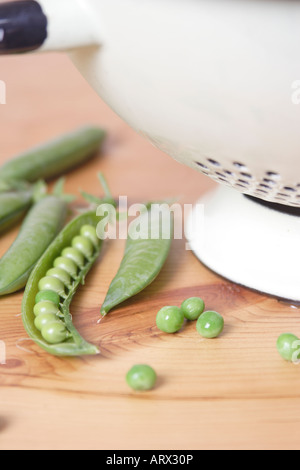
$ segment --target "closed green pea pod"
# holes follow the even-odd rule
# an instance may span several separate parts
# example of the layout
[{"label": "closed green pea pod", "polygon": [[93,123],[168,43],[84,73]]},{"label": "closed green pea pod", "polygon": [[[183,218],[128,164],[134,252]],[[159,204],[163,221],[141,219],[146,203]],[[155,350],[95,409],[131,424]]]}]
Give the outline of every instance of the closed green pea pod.
[{"label": "closed green pea pod", "polygon": [[30,211],[25,219],[17,238],[10,248],[0,261],[0,296],[15,292],[24,287],[35,265],[42,255],[61,229],[64,223],[67,212],[67,204],[60,198],[53,196],[47,196],[35,205]]},{"label": "closed green pea pod", "polygon": [[[99,256],[101,249],[101,242],[98,249],[94,251],[92,258],[86,261],[83,258],[84,265],[80,268],[77,276],[69,290],[66,291],[65,297],[60,305],[60,309],[63,325],[59,327],[48,324],[39,331],[34,324],[35,318],[34,312],[36,295],[41,287],[45,287],[41,283],[41,279],[47,279],[46,274],[54,265],[56,260],[70,247],[74,238],[79,234],[82,227],[87,224],[96,227],[100,220],[93,211],[81,215],[69,223],[60,233],[40,259],[34,269],[27,284],[23,298],[22,309],[22,318],[24,326],[30,338],[46,351],[51,354],[57,356],[78,356],[99,354],[99,349],[94,345],[89,343],[83,339],[73,324],[70,309],[70,305],[78,287],[82,282]],[[52,280],[60,282],[58,279],[52,278]]]},{"label": "closed green pea pod", "polygon": [[162,203],[162,205],[154,205],[155,209],[160,206],[160,211],[154,210],[149,210],[141,215],[137,222],[139,229],[136,234],[130,233],[127,241],[125,254],[118,272],[111,284],[100,313],[104,316],[108,313],[115,307],[139,293],[154,281],[161,270],[166,260],[169,253],[173,236],[173,216],[168,205]]},{"label": "closed green pea pod", "polygon": [[28,151],[21,155],[10,160],[0,168],[0,182],[9,180],[13,181],[18,180],[33,182],[42,179],[49,179],[64,173],[95,155],[106,135],[103,130],[95,127],[88,126],[67,134]]},{"label": "closed green pea pod", "polygon": [[32,191],[28,190],[18,191],[4,193],[0,194],[0,234],[4,232],[10,228],[16,223],[20,220],[25,213],[30,207],[32,202]]}]

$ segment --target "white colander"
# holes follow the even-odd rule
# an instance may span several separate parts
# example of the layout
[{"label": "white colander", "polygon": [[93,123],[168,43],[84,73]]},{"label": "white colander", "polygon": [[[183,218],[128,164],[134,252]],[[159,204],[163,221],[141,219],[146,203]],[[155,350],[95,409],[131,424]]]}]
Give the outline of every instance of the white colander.
[{"label": "white colander", "polygon": [[[216,195],[205,197],[205,225],[200,220],[195,230],[190,223],[190,242],[198,257],[212,269],[231,280],[273,295],[300,301],[299,250],[300,225],[297,209],[300,205],[300,2],[295,0],[40,0],[36,2],[27,0],[0,7],[0,53],[35,50],[67,50],[72,61],[106,102],[133,127],[157,146],[181,162],[201,171],[224,186]],[[281,206],[260,205],[240,193]],[[296,211],[283,212],[282,207],[293,207]],[[172,175],[158,175],[168,179]]]}]

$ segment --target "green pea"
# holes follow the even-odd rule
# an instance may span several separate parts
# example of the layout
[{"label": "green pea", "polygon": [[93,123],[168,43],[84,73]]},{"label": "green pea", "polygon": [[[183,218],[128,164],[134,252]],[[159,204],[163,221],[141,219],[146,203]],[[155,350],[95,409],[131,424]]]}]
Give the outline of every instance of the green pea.
[{"label": "green pea", "polygon": [[84,225],[81,229],[80,231],[80,235],[90,240],[96,248],[100,245],[99,244],[100,241],[97,235],[96,228],[92,226],[88,225]]},{"label": "green pea", "polygon": [[58,317],[54,314],[50,313],[44,313],[39,315],[35,318],[35,319],[34,323],[36,328],[40,331],[42,331],[43,327],[51,323],[58,321]]},{"label": "green pea", "polygon": [[53,303],[58,307],[59,307],[60,303],[60,298],[58,294],[56,292],[52,291],[41,291],[36,295],[35,302],[37,304],[43,301],[49,301]]},{"label": "green pea", "polygon": [[74,278],[76,278],[78,272],[78,268],[76,264],[71,259],[64,257],[58,257],[54,262],[54,267],[57,268],[63,269],[65,271],[71,276]]},{"label": "green pea", "polygon": [[178,332],[182,327],[184,323],[184,315],[180,308],[172,306],[168,306],[161,309],[158,313],[156,319],[156,323],[158,328],[162,331],[170,334]]},{"label": "green pea", "polygon": [[[289,334],[283,334],[278,338],[277,343],[277,349],[281,357],[287,361],[288,361],[292,362],[294,359],[298,360],[300,356],[300,352],[299,350],[300,346],[300,342],[299,338],[292,334],[287,333]],[[297,350],[299,354],[297,355]]]},{"label": "green pea", "polygon": [[194,321],[198,319],[200,315],[204,312],[205,307],[205,303],[204,302],[201,298],[194,297],[184,301],[181,307],[181,309],[186,319],[190,321]]},{"label": "green pea", "polygon": [[136,365],[127,373],[126,378],[127,383],[133,390],[140,391],[147,391],[153,389],[155,385],[157,380],[157,376],[154,370],[150,366],[146,365]]},{"label": "green pea", "polygon": [[77,249],[88,259],[92,257],[94,250],[93,244],[92,244],[90,240],[81,236],[78,236],[73,239],[72,243],[72,247]]},{"label": "green pea", "polygon": [[81,270],[85,264],[84,257],[80,251],[75,248],[67,247],[69,248],[64,249],[62,253],[62,256],[73,261]]},{"label": "green pea", "polygon": [[47,276],[53,277],[60,280],[65,286],[70,287],[71,283],[71,278],[69,274],[67,272],[60,268],[52,268],[47,272]]},{"label": "green pea", "polygon": [[39,283],[39,290],[41,291],[50,290],[56,292],[58,295],[63,296],[65,295],[65,287],[63,283],[59,279],[49,276],[45,276],[47,277],[42,278]]},{"label": "green pea", "polygon": [[202,314],[198,319],[196,327],[199,334],[205,338],[212,339],[218,337],[222,332],[224,328],[224,320],[222,316],[218,313],[213,311],[207,311]]},{"label": "green pea", "polygon": [[56,315],[60,313],[59,309],[58,309],[57,305],[50,301],[43,301],[41,302],[40,302],[34,306],[34,315],[37,317],[42,314],[51,314]]},{"label": "green pea", "polygon": [[49,323],[47,324],[43,327],[41,332],[44,339],[50,344],[58,344],[63,342],[68,338],[70,337],[70,334],[64,324],[60,321],[54,321],[56,322]]}]

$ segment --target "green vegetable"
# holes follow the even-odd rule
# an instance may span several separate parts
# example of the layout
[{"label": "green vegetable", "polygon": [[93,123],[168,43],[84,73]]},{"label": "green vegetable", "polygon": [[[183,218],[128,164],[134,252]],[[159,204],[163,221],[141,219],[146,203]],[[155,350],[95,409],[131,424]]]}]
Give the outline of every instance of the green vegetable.
[{"label": "green vegetable", "polygon": [[42,331],[41,332],[44,339],[51,345],[55,345],[61,343],[63,343],[66,339],[71,337],[71,335],[64,324],[60,321],[56,321],[54,322],[48,323],[42,327]]},{"label": "green vegetable", "polygon": [[10,248],[0,261],[0,296],[13,293],[24,287],[34,266],[61,229],[65,220],[67,212],[67,204],[60,198],[53,196],[47,196],[34,206],[30,211],[25,219],[17,238]]},{"label": "green vegetable", "polygon": [[202,314],[198,319],[196,327],[199,334],[205,338],[212,339],[218,337],[222,332],[224,328],[224,320],[222,316],[218,313],[213,311],[207,311]]},{"label": "green vegetable", "polygon": [[60,303],[60,296],[56,293],[52,291],[40,291],[37,295],[35,300],[37,304],[38,303],[45,301],[49,301],[53,303],[58,307]]},{"label": "green vegetable", "polygon": [[156,323],[158,328],[165,333],[172,334],[180,331],[184,323],[184,315],[180,308],[172,306],[168,306],[161,309],[158,313],[156,319]]},{"label": "green vegetable", "polygon": [[0,195],[0,233],[2,233],[10,228],[22,218],[30,207],[32,202],[32,196],[33,194],[31,190],[24,190],[22,191],[18,191],[2,193]]},{"label": "green vegetable", "polygon": [[299,338],[292,334],[287,333],[289,334],[283,334],[278,338],[277,343],[277,349],[281,357],[285,360],[291,362],[295,359],[298,360],[300,357],[300,342]]},{"label": "green vegetable", "polygon": [[1,182],[14,181],[18,180],[32,182],[42,179],[49,179],[66,172],[76,166],[86,161],[96,153],[105,136],[105,132],[99,128],[91,127],[85,127],[61,137],[29,151],[5,163],[0,169],[0,188]]},{"label": "green vegetable", "polygon": [[204,312],[205,306],[204,301],[200,298],[194,297],[184,301],[181,307],[181,309],[186,319],[190,321],[194,321],[198,319],[200,315]]},{"label": "green vegetable", "polygon": [[61,281],[66,287],[70,287],[71,283],[71,278],[69,274],[67,272],[60,268],[55,267],[51,269],[45,274],[49,277],[52,277],[57,279]]},{"label": "green vegetable", "polygon": [[59,314],[59,310],[58,306],[54,303],[50,301],[39,301],[35,306],[33,311],[35,316],[37,317],[43,314],[51,314],[55,315]]},{"label": "green vegetable", "polygon": [[74,280],[76,277],[78,272],[78,268],[77,266],[72,260],[65,257],[60,257],[55,260],[54,265],[55,268],[59,268],[64,271],[67,272]]},{"label": "green vegetable", "polygon": [[81,236],[90,240],[94,246],[95,247],[97,247],[99,243],[99,239],[95,228],[90,226],[83,226],[80,232]]},{"label": "green vegetable", "polygon": [[[129,234],[124,257],[119,270],[116,276],[112,282],[101,310],[101,314],[105,316],[115,307],[139,293],[154,281],[154,280],[160,272],[166,260],[170,250],[173,228],[173,219],[169,209],[164,207],[161,214],[153,213],[151,216],[151,209],[143,213],[137,222],[139,226],[140,238],[135,239],[129,232]],[[151,235],[156,233],[156,238]]]},{"label": "green vegetable", "polygon": [[39,282],[39,289],[42,291],[48,290],[52,291],[57,294],[61,297],[65,298],[65,288],[64,283],[60,280],[51,276],[44,276]]},{"label": "green vegetable", "polygon": [[[71,247],[74,240],[80,233],[83,226],[87,225],[96,228],[99,222],[99,217],[95,216],[95,212],[87,212],[76,218],[67,225],[53,242],[41,258],[33,271],[27,284],[23,300],[22,309],[22,317],[25,328],[29,336],[41,347],[49,353],[58,356],[72,356],[91,355],[98,354],[100,350],[95,346],[90,344],[83,339],[73,325],[70,310],[70,305],[79,285],[83,283],[86,276],[99,256],[102,244],[99,239],[97,248],[95,247],[90,258],[85,260],[81,254],[79,257],[83,264],[78,268],[78,272],[70,285],[64,285],[60,279],[47,275],[47,273],[56,274],[52,270],[63,269],[58,267],[53,268],[57,263],[58,259],[62,258],[62,254],[70,253],[74,254]],[[44,326],[41,325],[38,319],[35,323],[35,315],[40,309],[38,302],[35,306],[35,301],[41,299],[37,296],[39,289],[42,293],[46,290],[53,291],[61,296],[61,302],[59,306],[59,311],[56,315],[57,319],[54,323],[48,323]],[[52,307],[48,310],[42,307],[40,314],[52,314]]]},{"label": "green vegetable", "polygon": [[126,374],[126,380],[129,387],[136,391],[147,391],[153,389],[155,385],[157,380],[157,376],[154,370],[150,366],[146,365],[136,365]]},{"label": "green vegetable", "polygon": [[56,322],[58,319],[57,315],[55,314],[48,313],[44,313],[39,315],[35,318],[34,323],[35,327],[40,331],[42,331],[43,327],[52,323]]},{"label": "green vegetable", "polygon": [[88,259],[92,256],[94,249],[94,247],[92,243],[89,239],[82,236],[78,236],[73,239],[72,243],[72,247],[76,249],[83,254],[83,256],[87,259]]},{"label": "green vegetable", "polygon": [[69,247],[65,249],[64,249],[62,253],[62,257],[64,257],[72,261],[81,269],[84,265],[85,261],[84,262],[84,257],[81,252],[74,248]]}]

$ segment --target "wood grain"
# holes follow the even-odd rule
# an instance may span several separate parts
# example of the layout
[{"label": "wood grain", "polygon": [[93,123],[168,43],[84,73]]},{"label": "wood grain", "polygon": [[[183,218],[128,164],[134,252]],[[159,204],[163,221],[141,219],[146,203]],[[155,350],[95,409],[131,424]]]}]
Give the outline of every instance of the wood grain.
[{"label": "wood grain", "polygon": [[[190,252],[185,251],[184,241],[174,241],[171,255],[160,277],[144,292],[98,323],[100,306],[122,257],[124,241],[108,242],[99,262],[74,300],[72,311],[76,326],[87,339],[99,345],[103,355],[95,358],[60,359],[49,356],[26,338],[20,315],[22,293],[0,299],[0,339],[6,343],[8,363],[0,366],[1,403],[0,412],[0,449],[299,449],[300,399],[300,372],[298,367],[283,362],[278,356],[275,345],[278,335],[289,330],[300,336],[299,310],[227,282],[203,267]],[[108,130],[109,136],[102,155],[67,176],[67,190],[76,193],[81,187],[97,193],[99,189],[96,174],[98,170],[104,171],[115,195],[126,195],[134,202],[180,195],[182,202],[192,203],[214,184],[207,178],[177,163],[140,138],[101,101],[80,76],[65,56],[52,54],[44,56],[0,58],[0,79],[7,83],[7,105],[0,105],[0,163],[29,147],[87,122],[99,124]],[[226,326],[223,336],[213,341],[202,340],[196,332],[194,324],[187,324],[179,334],[171,336],[160,333],[155,326],[155,317],[159,308],[167,304],[180,304],[186,297],[201,295],[209,308],[217,310],[225,316]],[[134,363],[150,363],[159,374],[159,384],[153,392],[141,395],[130,392],[124,381],[125,373]],[[0,239],[0,257],[9,247],[17,233],[17,228]]]}]

